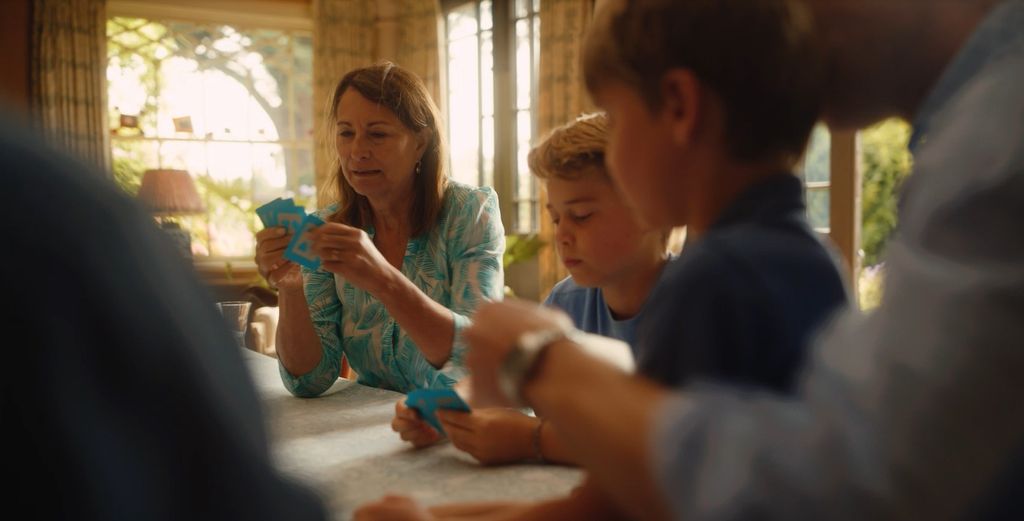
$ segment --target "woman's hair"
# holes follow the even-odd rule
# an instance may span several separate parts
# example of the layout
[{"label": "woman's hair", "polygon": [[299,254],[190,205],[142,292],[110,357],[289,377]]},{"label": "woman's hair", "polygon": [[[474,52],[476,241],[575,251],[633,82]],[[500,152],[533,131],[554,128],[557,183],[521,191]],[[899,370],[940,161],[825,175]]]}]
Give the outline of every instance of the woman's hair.
[{"label": "woman's hair", "polygon": [[592,93],[611,82],[622,82],[637,91],[652,111],[661,108],[664,74],[672,69],[688,69],[723,101],[726,120],[725,138],[731,155],[739,160],[759,160],[784,154],[794,161],[801,156],[819,111],[822,92],[822,56],[812,37],[812,19],[806,8],[793,0],[616,0],[607,2],[596,18],[584,44],[584,75],[588,90]]},{"label": "woman's hair", "polygon": [[604,178],[608,176],[604,163],[605,151],[607,144],[607,117],[602,113],[595,113],[581,116],[567,124],[556,128],[538,145],[531,150],[528,156],[528,164],[531,171],[541,179],[555,178],[573,180],[595,173]]},{"label": "woman's hair", "polygon": [[[370,66],[351,70],[340,81],[334,91],[330,107],[329,128],[335,128],[337,108],[344,93],[351,88],[367,99],[388,109],[410,130],[426,139],[426,147],[413,182],[414,197],[410,223],[413,237],[429,232],[436,222],[441,211],[448,182],[444,161],[447,155],[438,109],[421,79],[402,67],[386,61]],[[372,221],[372,210],[366,197],[356,193],[343,174],[341,162],[339,157],[329,184],[337,190],[339,208],[328,220],[362,228]]]}]

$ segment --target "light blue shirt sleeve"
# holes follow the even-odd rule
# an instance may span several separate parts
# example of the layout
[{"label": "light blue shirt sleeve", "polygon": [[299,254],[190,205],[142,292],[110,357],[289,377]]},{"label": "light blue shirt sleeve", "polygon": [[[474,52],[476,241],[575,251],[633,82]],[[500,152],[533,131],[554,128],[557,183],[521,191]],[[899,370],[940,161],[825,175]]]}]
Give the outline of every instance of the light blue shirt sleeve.
[{"label": "light blue shirt sleeve", "polygon": [[679,520],[770,519],[968,519],[1024,449],[1024,417],[1019,400],[1024,393],[1024,221],[1024,90],[1024,2],[1012,0],[995,9],[960,53],[936,88],[942,99],[924,105],[936,109],[918,115],[927,130],[916,143],[915,166],[900,206],[900,230],[887,249],[887,285],[882,305],[870,316],[849,312],[822,334],[796,397],[788,399],[718,387],[696,387],[664,403],[653,431],[651,459],[661,491]]},{"label": "light blue shirt sleeve", "polygon": [[338,378],[341,364],[343,335],[341,330],[342,316],[342,305],[337,293],[333,274],[326,272],[302,268],[303,285],[313,327],[321,341],[323,354],[318,365],[308,373],[297,376],[293,375],[279,362],[279,369],[283,383],[288,391],[299,397],[316,397],[326,391]]},{"label": "light blue shirt sleeve", "polygon": [[450,308],[454,322],[454,336],[451,356],[440,372],[454,383],[466,375],[463,360],[467,346],[462,332],[469,325],[472,312],[485,300],[501,300],[504,290],[504,279],[502,259],[505,246],[504,230],[500,217],[497,195],[492,189],[484,187],[470,192],[458,203],[460,215],[455,221],[457,225],[450,230],[449,241],[456,248],[450,268],[451,276],[451,301]]}]

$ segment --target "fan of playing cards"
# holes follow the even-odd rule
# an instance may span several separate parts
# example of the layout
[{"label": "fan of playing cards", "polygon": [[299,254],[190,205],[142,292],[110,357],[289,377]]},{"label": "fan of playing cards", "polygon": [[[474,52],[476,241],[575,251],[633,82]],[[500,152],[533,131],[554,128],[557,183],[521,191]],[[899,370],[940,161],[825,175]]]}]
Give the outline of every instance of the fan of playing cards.
[{"label": "fan of playing cards", "polygon": [[311,233],[325,223],[313,214],[307,215],[303,207],[297,206],[292,198],[286,199],[278,198],[257,208],[256,212],[265,227],[281,226],[286,228],[293,236],[284,254],[285,258],[313,270],[318,269],[321,262],[321,258],[313,253],[311,245]]}]

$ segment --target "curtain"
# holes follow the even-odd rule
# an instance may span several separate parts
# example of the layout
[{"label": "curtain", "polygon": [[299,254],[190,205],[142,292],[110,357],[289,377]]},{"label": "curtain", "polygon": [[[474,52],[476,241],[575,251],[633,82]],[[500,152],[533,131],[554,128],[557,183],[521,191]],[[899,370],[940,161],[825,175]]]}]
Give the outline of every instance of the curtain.
[{"label": "curtain", "polygon": [[396,41],[395,53],[393,57],[384,56],[380,58],[390,60],[418,75],[424,82],[433,98],[441,109],[444,105],[439,46],[441,26],[441,12],[438,0],[396,0],[397,8]]},{"label": "curtain", "polygon": [[106,100],[106,9],[104,0],[35,0],[33,4],[31,78],[32,113],[37,124],[48,142],[109,174],[111,165]]},{"label": "curtain", "polygon": [[[333,91],[339,80],[351,69],[369,65],[382,60],[392,61],[418,75],[423,80],[434,99],[443,110],[443,89],[439,50],[441,14],[438,0],[394,0],[387,2],[368,0],[313,0],[314,26],[314,107],[317,112],[316,143],[314,150],[317,186],[324,187],[334,168],[334,139],[329,133],[332,115],[328,114]],[[333,202],[329,196],[318,198],[321,206]]]},{"label": "curtain", "polygon": [[[540,0],[540,52],[538,87],[538,134],[542,138],[552,129],[569,121],[582,113],[595,110],[583,83],[582,61],[583,39],[593,15],[594,0]],[[549,219],[541,218],[540,223],[540,236],[549,246],[542,250],[539,257],[540,292],[542,297],[548,293],[555,283],[567,276],[567,272],[559,261],[554,246],[554,229]],[[542,191],[540,195],[540,208],[546,208],[546,194]]]},{"label": "curtain", "polygon": [[[376,33],[375,28],[377,2],[370,0],[313,0],[314,29],[313,88],[315,119],[315,131],[314,158],[316,186],[323,188],[334,169],[334,140],[330,132],[333,115],[329,113],[332,93],[337,83],[351,69],[372,64],[375,60]],[[318,202],[321,206],[334,202],[318,196]]]}]

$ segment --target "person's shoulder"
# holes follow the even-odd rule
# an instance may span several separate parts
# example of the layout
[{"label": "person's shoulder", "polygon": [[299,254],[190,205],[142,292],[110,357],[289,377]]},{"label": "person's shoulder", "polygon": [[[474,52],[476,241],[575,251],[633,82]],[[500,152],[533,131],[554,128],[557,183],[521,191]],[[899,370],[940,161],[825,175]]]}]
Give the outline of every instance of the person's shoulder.
[{"label": "person's shoulder", "polygon": [[475,207],[483,206],[489,200],[497,201],[497,195],[493,188],[485,186],[478,187],[458,182],[453,180],[449,180],[445,195],[448,205],[451,210],[456,210],[471,205]]},{"label": "person's shoulder", "polygon": [[477,234],[503,235],[498,203],[496,192],[491,187],[476,187],[454,181],[449,181],[446,191],[445,200],[439,220],[440,227],[435,228],[440,236],[447,237],[453,235],[479,238]]},{"label": "person's shoulder", "polygon": [[567,276],[559,281],[547,296],[549,297],[543,301],[546,306],[554,306],[572,315],[572,319],[579,327],[581,310],[585,307],[587,302],[595,299],[599,290],[596,288],[586,288],[575,283],[571,276]]},{"label": "person's shoulder", "polygon": [[556,305],[560,307],[571,302],[575,302],[586,299],[587,296],[598,291],[596,288],[589,288],[578,285],[570,275],[554,285],[547,298],[545,303],[549,305]]},{"label": "person's shoulder", "polygon": [[739,264],[753,268],[762,267],[774,261],[785,263],[791,261],[807,262],[811,260],[817,260],[827,264],[835,263],[835,256],[812,228],[801,210],[799,212],[760,221],[751,221],[742,223],[719,230],[712,230],[698,243],[707,255],[715,257],[720,262]]}]

